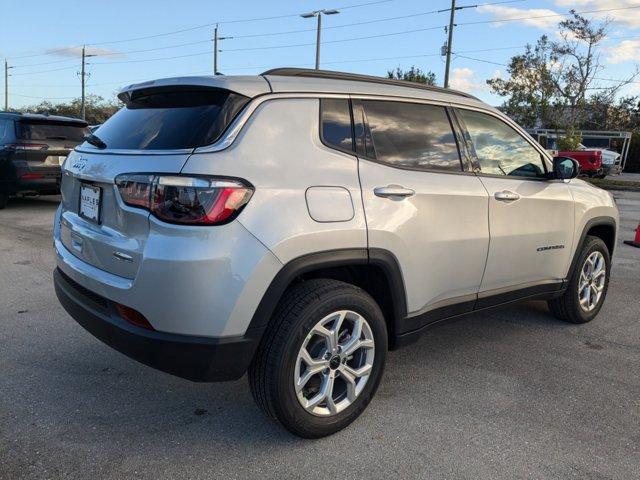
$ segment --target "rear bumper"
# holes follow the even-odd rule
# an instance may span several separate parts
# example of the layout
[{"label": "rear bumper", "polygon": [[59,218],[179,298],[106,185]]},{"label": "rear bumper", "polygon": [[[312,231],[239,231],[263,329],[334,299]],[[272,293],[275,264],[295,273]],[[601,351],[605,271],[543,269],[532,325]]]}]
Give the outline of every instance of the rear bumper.
[{"label": "rear bumper", "polygon": [[606,175],[618,174],[621,173],[621,165],[617,164],[603,164],[602,167],[602,173]]},{"label": "rear bumper", "polygon": [[198,382],[208,382],[234,380],[239,378],[246,372],[259,342],[264,329],[250,329],[243,337],[232,337],[218,338],[183,335],[148,330],[129,324],[117,314],[111,302],[78,284],[63,273],[60,269],[56,269],[53,274],[56,294],[63,307],[80,325],[97,338],[114,349],[144,364],[173,375]]}]

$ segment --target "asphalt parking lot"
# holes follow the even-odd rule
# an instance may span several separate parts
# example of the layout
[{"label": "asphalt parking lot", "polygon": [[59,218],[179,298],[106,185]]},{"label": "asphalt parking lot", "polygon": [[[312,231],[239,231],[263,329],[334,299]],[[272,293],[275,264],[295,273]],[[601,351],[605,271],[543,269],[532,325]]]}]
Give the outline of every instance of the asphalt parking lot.
[{"label": "asphalt parking lot", "polygon": [[73,321],[56,301],[51,279],[54,262],[50,235],[57,198],[18,199],[0,213],[0,478],[379,478],[638,478],[640,466],[640,250],[621,244],[621,239],[631,239],[640,217],[640,192],[615,192],[623,219],[608,298],[599,318],[585,326],[566,325],[549,316],[545,303],[531,302],[472,316],[430,330],[418,343],[390,354],[381,388],[365,414],[349,428],[330,438],[310,442],[293,437],[263,417],[253,403],[246,380],[222,384],[196,384],[147,368],[102,345]]}]

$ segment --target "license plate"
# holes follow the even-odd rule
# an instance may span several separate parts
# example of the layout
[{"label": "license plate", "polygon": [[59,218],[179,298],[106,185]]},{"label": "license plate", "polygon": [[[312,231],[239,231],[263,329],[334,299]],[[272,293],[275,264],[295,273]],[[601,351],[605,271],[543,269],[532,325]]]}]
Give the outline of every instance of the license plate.
[{"label": "license plate", "polygon": [[80,200],[79,215],[89,220],[99,223],[101,196],[101,188],[90,185],[81,185],[80,192]]}]

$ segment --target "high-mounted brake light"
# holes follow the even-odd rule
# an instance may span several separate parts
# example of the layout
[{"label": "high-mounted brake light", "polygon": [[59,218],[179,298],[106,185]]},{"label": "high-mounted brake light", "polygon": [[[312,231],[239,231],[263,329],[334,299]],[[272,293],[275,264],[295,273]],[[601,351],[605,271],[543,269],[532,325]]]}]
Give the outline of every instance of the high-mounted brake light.
[{"label": "high-mounted brake light", "polygon": [[117,176],[115,181],[123,202],[128,205],[147,209],[156,217],[169,223],[199,225],[218,225],[227,223],[234,219],[248,202],[253,194],[253,188],[242,180],[213,177],[170,176],[147,174],[125,174]]}]

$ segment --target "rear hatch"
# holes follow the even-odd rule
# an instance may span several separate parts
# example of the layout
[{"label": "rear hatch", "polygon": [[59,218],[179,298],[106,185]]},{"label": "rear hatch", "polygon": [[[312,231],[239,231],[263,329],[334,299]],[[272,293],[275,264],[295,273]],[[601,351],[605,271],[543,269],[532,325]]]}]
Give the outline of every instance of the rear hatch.
[{"label": "rear hatch", "polygon": [[80,120],[49,119],[44,118],[22,118],[15,123],[16,133],[16,142],[13,147],[15,151],[13,160],[20,177],[24,180],[59,177],[60,167],[70,152],[74,148],[83,141],[88,131],[87,123]]},{"label": "rear hatch", "polygon": [[214,143],[248,101],[248,97],[220,88],[181,85],[173,86],[147,87],[128,91],[120,97],[126,105],[100,127],[90,141],[81,145],[69,157],[63,168],[62,189],[62,214],[60,236],[65,247],[76,256],[99,269],[130,279],[134,278],[138,270],[150,230],[149,212],[143,208],[132,207],[124,204],[114,180],[121,174],[178,174],[195,148]]}]

